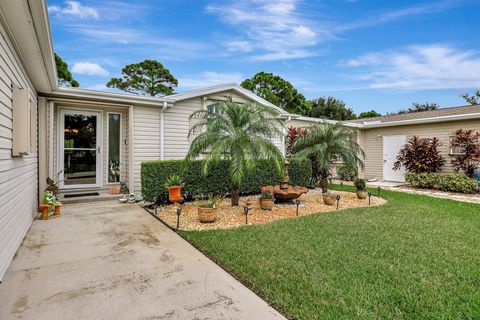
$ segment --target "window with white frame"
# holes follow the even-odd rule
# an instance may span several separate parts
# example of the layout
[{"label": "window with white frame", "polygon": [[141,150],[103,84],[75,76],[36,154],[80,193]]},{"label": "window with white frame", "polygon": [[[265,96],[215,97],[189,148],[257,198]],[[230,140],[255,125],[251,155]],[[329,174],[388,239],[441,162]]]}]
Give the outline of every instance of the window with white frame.
[{"label": "window with white frame", "polygon": [[461,155],[465,153],[464,147],[462,146],[452,147],[452,142],[455,137],[454,136],[450,136],[449,139],[449,154],[452,155]]}]

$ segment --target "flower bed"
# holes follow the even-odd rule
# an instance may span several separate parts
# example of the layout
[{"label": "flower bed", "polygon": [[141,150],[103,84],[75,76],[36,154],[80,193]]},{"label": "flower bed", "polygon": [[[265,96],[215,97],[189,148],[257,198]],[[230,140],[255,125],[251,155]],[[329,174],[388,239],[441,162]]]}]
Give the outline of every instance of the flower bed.
[{"label": "flower bed", "polygon": [[[275,204],[272,210],[261,210],[258,201],[258,196],[249,196],[240,198],[240,206],[231,208],[229,199],[224,199],[220,204],[217,214],[218,216],[216,222],[212,223],[201,223],[198,221],[197,208],[198,202],[189,202],[183,205],[180,220],[180,230],[200,230],[223,229],[240,227],[245,225],[245,216],[243,207],[248,200],[251,204],[252,208],[248,216],[248,224],[250,225],[267,223],[282,219],[296,218],[296,205],[288,204]],[[328,206],[323,203],[321,189],[311,190],[300,198],[301,202],[299,209],[299,216],[303,216],[310,215],[315,213],[336,211],[336,205],[332,206]],[[368,206],[368,198],[363,200],[357,199],[356,193],[338,191],[333,192],[340,195],[339,210],[345,209]],[[173,205],[158,207],[156,215],[172,228],[176,227],[177,220],[176,209]],[[371,206],[377,206],[386,203],[385,199],[371,195]]]}]

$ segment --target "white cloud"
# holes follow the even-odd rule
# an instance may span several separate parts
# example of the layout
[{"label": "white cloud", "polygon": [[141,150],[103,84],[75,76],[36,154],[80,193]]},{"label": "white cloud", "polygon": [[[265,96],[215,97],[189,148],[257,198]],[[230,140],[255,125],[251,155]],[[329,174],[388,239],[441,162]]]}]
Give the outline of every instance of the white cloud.
[{"label": "white cloud", "polygon": [[73,65],[72,70],[73,73],[86,75],[95,76],[108,76],[109,72],[98,64],[97,63],[85,62],[78,62]]},{"label": "white cloud", "polygon": [[233,1],[224,5],[213,5],[207,6],[207,12],[218,15],[223,21],[238,28],[242,37],[226,43],[226,47],[230,51],[255,52],[254,60],[282,60],[300,58],[316,55],[316,51],[309,49],[318,43],[320,39],[328,36],[328,32],[318,30],[315,23],[301,14],[298,8],[299,0],[279,0],[275,1],[263,0],[249,0],[245,1]]},{"label": "white cloud", "polygon": [[65,7],[55,6],[49,6],[48,11],[53,14],[64,15],[69,15],[81,18],[93,18],[95,19],[100,18],[98,12],[95,8],[82,5],[79,1],[65,1]]},{"label": "white cloud", "polygon": [[349,60],[341,64],[346,67],[353,67],[362,68],[358,79],[369,82],[369,88],[414,89],[449,89],[472,88],[480,86],[480,52],[472,50],[465,50],[442,44],[422,45],[411,46],[403,50],[373,53]]},{"label": "white cloud", "polygon": [[241,73],[221,73],[210,71],[206,71],[201,73],[197,74],[186,75],[178,79],[180,89],[194,89],[209,86],[226,83],[232,83],[230,82],[240,83],[243,81],[244,77]]}]

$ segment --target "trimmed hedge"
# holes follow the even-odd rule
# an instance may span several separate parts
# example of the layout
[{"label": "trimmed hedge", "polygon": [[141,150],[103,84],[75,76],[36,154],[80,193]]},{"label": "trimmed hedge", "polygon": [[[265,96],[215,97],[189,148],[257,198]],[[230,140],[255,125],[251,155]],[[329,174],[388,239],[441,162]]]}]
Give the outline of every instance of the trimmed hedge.
[{"label": "trimmed hedge", "polygon": [[467,175],[456,173],[406,173],[405,177],[407,182],[415,187],[433,189],[438,189],[444,191],[452,192],[469,193],[476,193],[479,187],[477,181],[466,176]]},{"label": "trimmed hedge", "polygon": [[[142,162],[141,167],[141,173],[142,195],[145,201],[153,201],[155,197],[159,197],[160,201],[166,201],[168,194],[167,190],[164,186],[165,181],[170,175],[177,174],[181,176],[185,183],[184,194],[187,199],[197,196],[212,194],[228,194],[231,192],[229,172],[229,161],[220,161],[212,166],[207,176],[203,174],[204,160],[191,161],[179,160],[169,160],[167,161],[158,161]],[[267,160],[258,160],[253,172],[245,177],[241,189],[241,194],[255,194],[260,192],[260,187],[266,185],[274,185],[280,183],[282,176],[275,169],[273,165]],[[295,185],[306,186],[310,184],[312,173],[311,164],[309,160],[302,160],[296,159],[290,161],[289,173],[291,185]]]}]

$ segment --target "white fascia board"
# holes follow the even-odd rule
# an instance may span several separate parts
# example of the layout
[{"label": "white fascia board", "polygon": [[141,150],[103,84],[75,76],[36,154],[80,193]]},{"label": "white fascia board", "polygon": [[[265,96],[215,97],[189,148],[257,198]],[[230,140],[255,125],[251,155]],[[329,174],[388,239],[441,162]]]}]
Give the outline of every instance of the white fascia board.
[{"label": "white fascia board", "polygon": [[51,93],[42,93],[42,95],[55,99],[81,99],[85,100],[106,102],[129,105],[136,105],[158,107],[164,109],[167,102],[167,107],[173,106],[174,101],[160,97],[138,96],[134,95],[101,91],[67,87],[60,87]]},{"label": "white fascia board", "polygon": [[472,113],[470,114],[466,114],[445,116],[417,119],[413,119],[396,121],[379,123],[363,123],[361,128],[365,129],[374,128],[385,127],[398,126],[420,124],[424,124],[440,122],[454,121],[476,119],[480,119],[480,113]]}]

